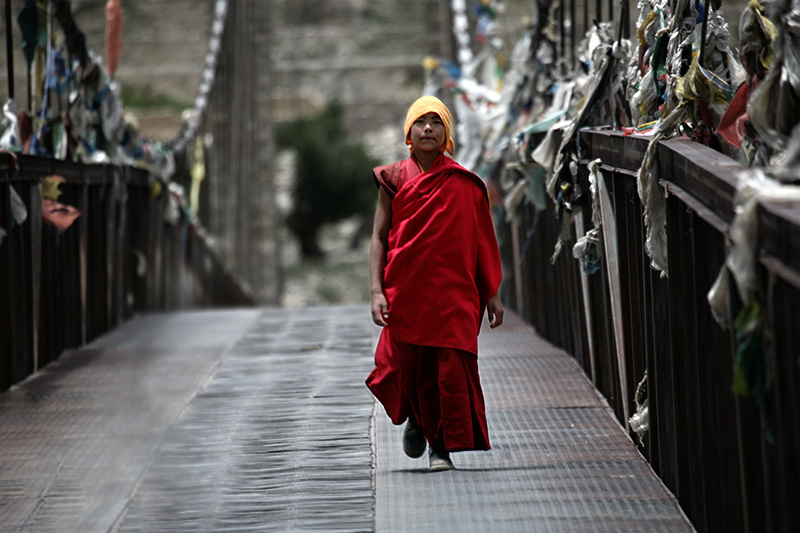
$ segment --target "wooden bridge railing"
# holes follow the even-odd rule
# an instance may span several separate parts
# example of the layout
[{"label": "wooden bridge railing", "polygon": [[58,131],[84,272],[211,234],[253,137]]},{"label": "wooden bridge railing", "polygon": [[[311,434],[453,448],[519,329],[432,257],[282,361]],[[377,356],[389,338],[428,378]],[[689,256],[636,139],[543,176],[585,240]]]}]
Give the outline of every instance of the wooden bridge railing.
[{"label": "wooden bridge railing", "polygon": [[[202,229],[189,216],[168,187],[142,169],[109,165],[86,165],[24,155],[14,159],[8,154],[0,154],[0,227],[7,232],[0,242],[0,381],[0,390],[6,389],[57,358],[66,349],[83,345],[141,311],[213,306],[254,305],[249,292],[223,268]],[[55,174],[64,178],[58,202],[77,208],[82,213],[64,232],[42,221],[42,180]],[[23,201],[28,218],[19,225],[12,212],[12,194]]]},{"label": "wooden bridge railing", "polygon": [[[603,213],[603,254],[599,271],[587,275],[566,248],[553,265],[549,262],[559,233],[552,203],[545,212],[523,203],[516,214],[516,221],[500,227],[501,251],[509,268],[504,286],[505,300],[550,340],[574,355],[626,428],[638,405],[646,397],[649,409],[649,430],[641,437],[629,432],[699,531],[800,531],[800,343],[800,204],[764,203],[759,208],[759,280],[767,324],[763,344],[766,373],[766,403],[762,410],[754,399],[735,394],[732,387],[740,341],[715,321],[706,297],[727,258],[726,235],[734,215],[734,195],[742,166],[702,145],[678,138],[659,145],[660,185],[667,197],[668,278],[652,268],[645,249],[646,230],[635,178],[649,140],[614,131],[582,131],[579,185],[588,192],[588,162],[601,158],[600,206]],[[590,204],[576,217],[575,238],[592,228]],[[735,318],[743,306],[735,289],[730,290],[730,315]]]}]

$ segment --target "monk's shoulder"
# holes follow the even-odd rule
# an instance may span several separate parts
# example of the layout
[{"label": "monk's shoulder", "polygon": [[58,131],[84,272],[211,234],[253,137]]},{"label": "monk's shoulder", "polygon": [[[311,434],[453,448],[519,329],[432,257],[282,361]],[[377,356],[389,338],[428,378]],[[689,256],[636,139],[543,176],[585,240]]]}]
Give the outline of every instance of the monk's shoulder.
[{"label": "monk's shoulder", "polygon": [[403,161],[398,161],[393,163],[376,167],[373,170],[373,177],[377,186],[384,189],[389,193],[391,197],[394,197],[399,189],[402,181],[401,177]]},{"label": "monk's shoulder", "polygon": [[460,175],[465,187],[468,187],[476,198],[488,199],[488,189],[486,183],[476,174],[470,171],[457,163],[454,164],[458,166],[453,168],[455,174]]}]

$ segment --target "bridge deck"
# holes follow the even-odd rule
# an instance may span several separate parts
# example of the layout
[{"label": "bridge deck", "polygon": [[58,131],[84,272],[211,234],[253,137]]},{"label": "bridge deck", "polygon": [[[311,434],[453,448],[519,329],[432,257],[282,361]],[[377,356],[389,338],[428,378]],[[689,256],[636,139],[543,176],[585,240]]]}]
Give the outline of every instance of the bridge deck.
[{"label": "bridge deck", "polygon": [[455,471],[429,474],[426,461],[405,458],[400,443],[402,429],[392,425],[362,383],[370,369],[376,331],[364,306],[297,308],[154,314],[140,317],[83,348],[67,353],[57,362],[0,397],[0,531],[461,531],[693,531],[674,499],[649,468],[572,359],[545,342],[512,314],[503,327],[480,336],[481,371],[493,450],[454,454]]}]

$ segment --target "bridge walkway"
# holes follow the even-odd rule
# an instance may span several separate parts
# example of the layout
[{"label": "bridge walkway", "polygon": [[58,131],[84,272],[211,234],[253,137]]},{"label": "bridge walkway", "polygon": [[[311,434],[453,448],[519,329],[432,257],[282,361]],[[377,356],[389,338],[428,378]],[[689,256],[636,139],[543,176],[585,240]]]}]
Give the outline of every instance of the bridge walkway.
[{"label": "bridge walkway", "polygon": [[429,474],[426,459],[411,460],[401,453],[402,428],[393,426],[363,384],[372,364],[372,352],[378,329],[369,323],[367,306],[336,306],[299,309],[274,308],[200,311],[142,315],[84,347],[69,352],[31,378],[0,395],[0,531],[162,532],[175,531],[433,531],[442,532],[619,531],[679,532],[693,530],[675,500],[651,470],[572,358],[538,337],[534,330],[512,314],[501,328],[481,333],[479,358],[493,450],[453,454],[456,471]]}]

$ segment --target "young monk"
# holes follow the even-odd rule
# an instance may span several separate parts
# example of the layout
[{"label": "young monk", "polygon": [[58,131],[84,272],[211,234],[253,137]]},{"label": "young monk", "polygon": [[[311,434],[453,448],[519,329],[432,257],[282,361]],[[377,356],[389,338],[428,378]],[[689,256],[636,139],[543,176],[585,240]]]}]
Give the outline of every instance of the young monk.
[{"label": "young monk", "polygon": [[379,192],[370,251],[371,312],[374,323],[383,327],[375,355],[375,367],[365,382],[396,426],[406,422],[403,440],[405,454],[413,458],[420,457],[430,443],[429,466],[431,472],[454,469],[448,452],[490,449],[483,395],[479,379],[477,360],[477,338],[485,310],[492,328],[502,324],[504,310],[497,293],[502,276],[498,248],[492,224],[486,187],[482,180],[443,153],[453,153],[450,111],[436,97],[424,96],[409,108],[405,123],[406,144],[410,145],[410,158],[372,170]]}]

